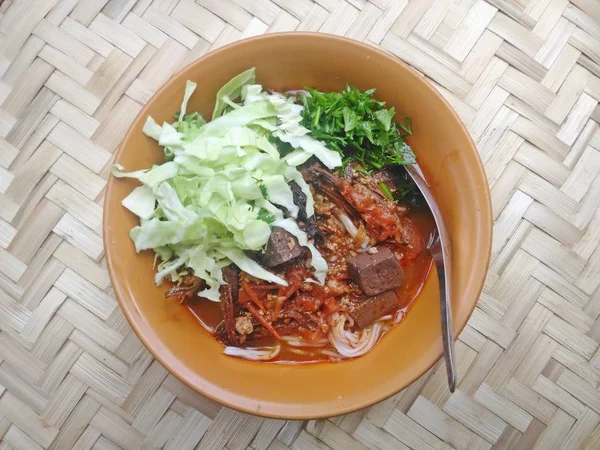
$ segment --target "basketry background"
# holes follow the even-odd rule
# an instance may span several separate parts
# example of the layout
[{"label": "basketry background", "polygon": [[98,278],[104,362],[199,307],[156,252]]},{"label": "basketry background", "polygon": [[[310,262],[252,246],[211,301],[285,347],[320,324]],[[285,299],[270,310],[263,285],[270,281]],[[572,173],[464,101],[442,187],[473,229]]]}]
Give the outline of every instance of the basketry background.
[{"label": "basketry background", "polygon": [[[600,289],[600,2],[594,0],[171,0],[3,0],[0,11],[0,449],[135,449],[139,448],[259,450],[308,449],[543,449],[600,448]],[[113,155],[134,116],[175,70],[217,47],[251,35],[290,30],[313,30],[344,35],[379,46],[419,69],[456,109],[478,145],[491,188],[495,221],[492,264],[479,305],[456,345],[460,388],[451,396],[447,391],[444,365],[439,364],[402,393],[367,410],[327,420],[303,422],[269,420],[233,412],[190,391],[154,361],[129,328],[113,297],[106,271],[101,238],[102,196]]]}]

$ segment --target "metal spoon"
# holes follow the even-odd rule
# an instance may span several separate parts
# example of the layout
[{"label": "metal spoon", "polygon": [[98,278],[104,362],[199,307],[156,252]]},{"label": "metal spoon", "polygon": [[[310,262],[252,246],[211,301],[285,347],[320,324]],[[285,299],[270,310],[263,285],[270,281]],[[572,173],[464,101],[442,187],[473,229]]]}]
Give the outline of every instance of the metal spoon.
[{"label": "metal spoon", "polygon": [[412,166],[405,166],[408,173],[422,193],[433,215],[437,228],[437,237],[429,248],[436,267],[439,281],[443,347],[450,393],[455,391],[457,374],[456,373],[454,355],[454,343],[452,327],[451,296],[451,246],[450,237],[438,205],[425,179],[419,166],[416,164]]}]

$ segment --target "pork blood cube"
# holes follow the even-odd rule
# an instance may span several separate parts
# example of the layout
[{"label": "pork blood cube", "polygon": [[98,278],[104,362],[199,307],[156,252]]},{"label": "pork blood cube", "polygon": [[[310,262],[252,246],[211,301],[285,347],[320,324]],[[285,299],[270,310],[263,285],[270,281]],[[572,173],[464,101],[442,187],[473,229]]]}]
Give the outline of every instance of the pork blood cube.
[{"label": "pork blood cube", "polygon": [[294,236],[282,228],[278,227],[274,227],[272,231],[264,254],[262,260],[265,266],[270,267],[274,267],[292,260],[296,258],[302,254],[303,250]]},{"label": "pork blood cube", "polygon": [[348,268],[350,274],[363,292],[369,296],[373,296],[400,286],[403,280],[403,270],[390,249],[386,247],[379,247],[377,252],[373,254],[366,252],[351,258],[348,261]]},{"label": "pork blood cube", "polygon": [[397,296],[394,290],[391,290],[366,299],[354,307],[350,312],[351,317],[353,318],[356,325],[360,328],[365,328],[367,327],[380,318],[398,309],[399,301]]}]

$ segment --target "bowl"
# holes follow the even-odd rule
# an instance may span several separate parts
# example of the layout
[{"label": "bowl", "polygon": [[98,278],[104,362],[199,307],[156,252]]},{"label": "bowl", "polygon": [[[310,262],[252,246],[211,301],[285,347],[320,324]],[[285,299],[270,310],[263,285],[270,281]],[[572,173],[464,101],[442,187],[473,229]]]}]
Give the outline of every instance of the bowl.
[{"label": "bowl", "polygon": [[[342,89],[348,83],[361,89],[378,88],[375,97],[396,108],[400,115],[413,118],[413,134],[409,139],[443,212],[453,242],[453,316],[455,337],[463,329],[476,304],[482,288],[490,257],[492,220],[489,192],[484,171],[473,142],[457,115],[425,78],[391,55],[370,46],[336,36],[310,33],[285,33],[262,36],[234,43],[206,55],[177,73],[153,96],[134,121],[116,155],[115,162],[123,165],[128,171],[141,169],[162,162],[162,153],[156,142],[142,134],[143,123],[149,114],[159,123],[170,120],[179,109],[186,80],[197,81],[198,87],[188,106],[188,111],[198,110],[210,118],[217,90],[233,76],[251,67],[256,67],[258,84],[277,90],[292,89],[307,85],[326,91]],[[115,294],[128,321],[148,350],[176,377],[198,392],[226,406],[252,414],[285,419],[331,417],[369,406],[399,392],[433,366],[442,354],[439,297],[436,273],[431,273],[419,297],[404,322],[387,334],[371,352],[359,358],[338,363],[295,365],[252,362],[224,355],[222,346],[209,335],[183,306],[164,298],[165,286],[159,288],[154,285],[153,256],[149,251],[137,255],[128,231],[137,224],[137,218],[122,206],[121,202],[137,184],[134,180],[111,178],[108,183],[104,208],[104,242],[109,272]]]}]

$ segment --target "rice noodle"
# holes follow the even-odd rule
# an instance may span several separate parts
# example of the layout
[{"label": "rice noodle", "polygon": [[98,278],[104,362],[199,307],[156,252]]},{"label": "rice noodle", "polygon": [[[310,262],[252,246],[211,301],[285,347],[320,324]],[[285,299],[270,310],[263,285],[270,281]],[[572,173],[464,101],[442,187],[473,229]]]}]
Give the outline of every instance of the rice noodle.
[{"label": "rice noodle", "polygon": [[346,329],[346,323],[352,320],[349,316],[336,313],[332,315],[330,323],[330,331],[328,335],[329,339],[332,344],[341,355],[345,357],[358,357],[368,352],[375,346],[385,329],[385,325],[381,321],[376,322],[369,327],[355,332]]},{"label": "rice noodle", "polygon": [[396,325],[403,321],[404,318],[406,314],[406,309],[404,308],[397,311],[395,316],[394,319],[393,324]]},{"label": "rice noodle", "polygon": [[323,355],[328,356],[335,358],[342,358],[342,355],[338,353],[331,350],[320,350],[319,353]]},{"label": "rice noodle", "polygon": [[339,212],[336,214],[342,224],[348,233],[354,238],[356,237],[358,233],[358,229],[357,228],[352,221],[345,213]]},{"label": "rice noodle", "polygon": [[271,360],[275,358],[279,355],[280,351],[280,345],[275,346],[271,347],[242,348],[229,346],[225,348],[224,353],[225,354],[230,356],[239,357],[250,360],[257,361],[262,361]]},{"label": "rice noodle", "polygon": [[[343,212],[336,212],[337,217],[343,226],[353,239],[354,239],[360,244],[362,248],[366,248],[370,239],[363,233],[359,233],[359,229],[355,225],[352,220],[348,215]],[[357,238],[361,238],[362,242],[358,242]]]},{"label": "rice noodle", "polygon": [[329,339],[321,339],[317,341],[307,341],[299,337],[287,336],[282,336],[282,340],[286,341],[290,346],[295,347],[305,347],[312,348],[325,346],[329,343]]},{"label": "rice noodle", "polygon": [[313,351],[309,351],[297,348],[290,348],[289,351],[296,354],[305,355],[314,355],[314,353]]}]

